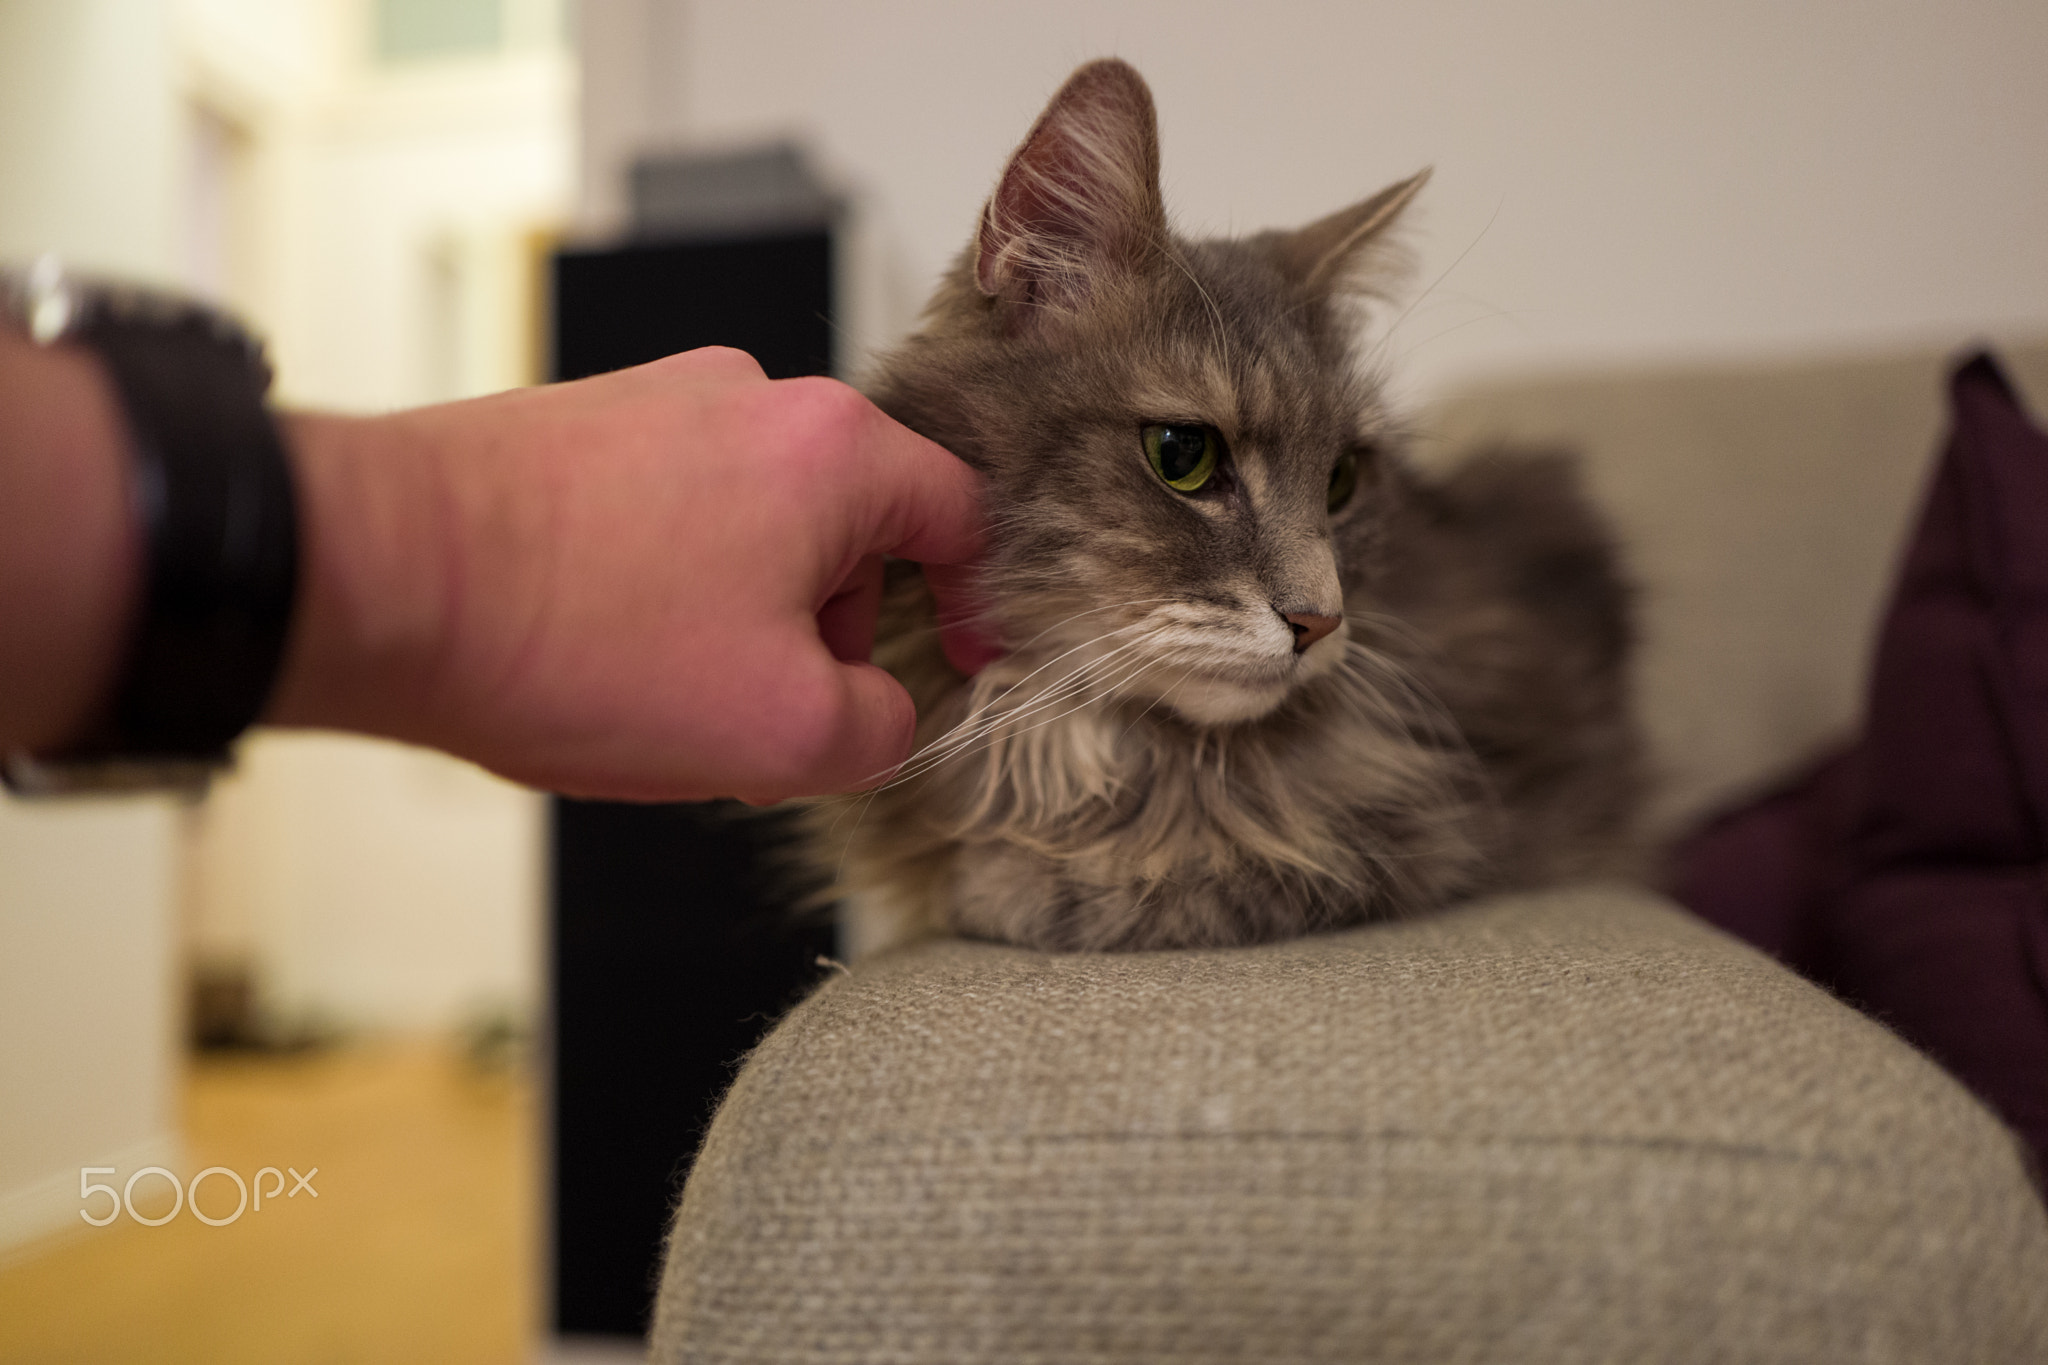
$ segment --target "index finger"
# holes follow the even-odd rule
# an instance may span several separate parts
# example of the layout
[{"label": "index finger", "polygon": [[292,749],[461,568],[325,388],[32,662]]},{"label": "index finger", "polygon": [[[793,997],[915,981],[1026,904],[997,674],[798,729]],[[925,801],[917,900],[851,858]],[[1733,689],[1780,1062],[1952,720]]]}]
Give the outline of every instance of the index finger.
[{"label": "index finger", "polygon": [[860,555],[880,553],[929,564],[962,565],[975,561],[982,549],[979,476],[957,456],[873,408],[866,440],[873,514]]}]

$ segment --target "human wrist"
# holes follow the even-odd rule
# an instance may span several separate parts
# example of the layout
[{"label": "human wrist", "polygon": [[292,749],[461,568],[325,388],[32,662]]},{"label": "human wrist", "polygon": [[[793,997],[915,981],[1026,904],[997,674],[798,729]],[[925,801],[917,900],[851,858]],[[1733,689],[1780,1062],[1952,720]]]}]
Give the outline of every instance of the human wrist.
[{"label": "human wrist", "polygon": [[[25,268],[0,266],[0,320],[17,342],[9,377],[29,384],[8,403],[44,425],[15,441],[29,468],[30,504],[10,510],[68,538],[16,552],[32,560],[30,579],[81,570],[96,579],[115,566],[126,609],[78,609],[77,593],[60,590],[15,606],[57,621],[66,636],[113,631],[116,668],[84,680],[49,676],[64,651],[30,650],[26,667],[43,673],[30,692],[61,691],[74,709],[61,726],[22,728],[32,739],[5,749],[3,780],[11,791],[34,796],[166,789],[196,791],[229,760],[229,744],[254,718],[273,686],[290,621],[297,577],[296,518],[291,478],[265,397],[272,376],[260,343],[232,318],[205,304],[135,283],[78,274],[47,254]],[[86,510],[49,495],[69,475],[103,469],[108,449],[119,450],[128,557],[110,554]],[[57,356],[87,354],[98,395],[86,395],[17,344],[24,339]],[[88,412],[110,410],[117,435],[86,448],[65,437],[89,429]]]},{"label": "human wrist", "polygon": [[404,414],[369,418],[298,412],[278,415],[296,479],[301,523],[301,582],[295,617],[275,691],[262,719],[268,724],[352,730],[401,738],[421,738],[423,706],[447,629],[450,597],[439,458]]}]

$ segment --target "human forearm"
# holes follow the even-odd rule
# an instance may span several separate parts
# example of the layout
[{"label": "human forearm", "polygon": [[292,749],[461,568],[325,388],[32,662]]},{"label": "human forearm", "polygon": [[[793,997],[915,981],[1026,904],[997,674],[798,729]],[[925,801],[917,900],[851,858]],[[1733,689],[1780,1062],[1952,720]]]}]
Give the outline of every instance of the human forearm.
[{"label": "human forearm", "polygon": [[[295,485],[300,562],[292,619],[265,721],[350,730],[438,747],[534,785],[585,795],[673,800],[735,795],[758,800],[844,789],[876,778],[902,758],[914,724],[908,694],[866,660],[886,553],[960,566],[976,551],[974,478],[960,463],[829,379],[769,382],[748,356],[713,349],[589,380],[369,418],[284,413],[278,419]],[[23,415],[0,434],[11,461],[0,486],[0,652],[9,748],[61,748],[105,697],[120,663],[139,560],[127,497],[124,437],[90,358],[56,351],[8,358],[0,398]],[[958,571],[934,579],[940,595],[960,592]]]}]

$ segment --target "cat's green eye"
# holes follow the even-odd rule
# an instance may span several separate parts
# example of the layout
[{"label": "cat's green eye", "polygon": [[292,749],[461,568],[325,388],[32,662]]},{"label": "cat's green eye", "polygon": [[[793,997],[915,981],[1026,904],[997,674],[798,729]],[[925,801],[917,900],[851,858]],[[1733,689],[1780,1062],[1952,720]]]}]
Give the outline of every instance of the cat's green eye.
[{"label": "cat's green eye", "polygon": [[1146,454],[1153,469],[1168,486],[1182,493],[1195,493],[1209,482],[1216,469],[1223,444],[1220,434],[1211,426],[1193,423],[1148,424],[1140,433]]},{"label": "cat's green eye", "polygon": [[1351,499],[1356,489],[1358,480],[1358,454],[1352,450],[1346,450],[1341,454],[1332,470],[1328,486],[1326,501],[1327,509],[1333,513],[1344,507]]}]

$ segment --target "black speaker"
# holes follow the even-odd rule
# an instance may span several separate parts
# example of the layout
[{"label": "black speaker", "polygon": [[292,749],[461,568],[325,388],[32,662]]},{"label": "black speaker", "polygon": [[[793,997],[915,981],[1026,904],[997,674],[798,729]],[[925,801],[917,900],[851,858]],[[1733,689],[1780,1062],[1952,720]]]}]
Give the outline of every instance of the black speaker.
[{"label": "black speaker", "polygon": [[[557,798],[552,806],[551,1005],[551,1216],[553,1327],[558,1334],[630,1336],[644,1334],[666,1225],[702,1133],[742,1054],[819,979],[818,957],[834,951],[830,923],[796,913],[792,889],[771,868],[777,818],[725,804],[636,805]],[[630,244],[611,249],[562,251],[553,259],[553,374],[571,380],[713,343],[747,349],[773,379],[831,372],[833,355],[833,243],[827,228],[743,238]]]}]

